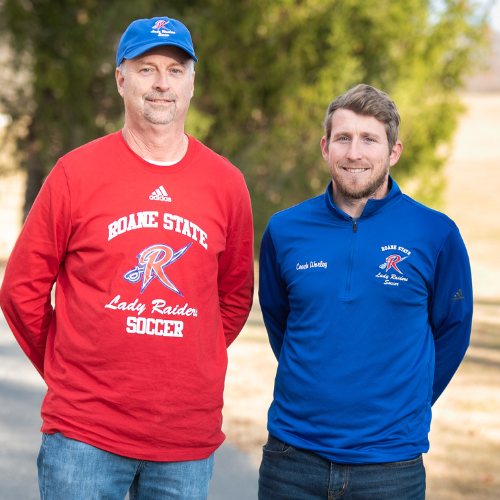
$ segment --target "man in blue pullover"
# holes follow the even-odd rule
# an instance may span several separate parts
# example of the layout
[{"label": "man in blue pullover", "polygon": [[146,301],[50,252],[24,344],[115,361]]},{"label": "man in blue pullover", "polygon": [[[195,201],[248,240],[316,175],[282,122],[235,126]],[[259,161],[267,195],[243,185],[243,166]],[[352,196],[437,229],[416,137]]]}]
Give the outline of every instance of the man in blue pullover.
[{"label": "man in blue pullover", "polygon": [[397,140],[400,118],[395,104],[385,93],[366,85],[358,85],[335,99],[328,107],[320,149],[333,177],[325,193],[273,216],[264,234],[260,258],[260,302],[271,346],[279,362],[273,400],[268,417],[269,440],[264,447],[259,482],[259,500],[421,500],[425,498],[425,472],[421,454],[428,451],[431,407],[449,383],[468,347],[472,316],[472,287],[468,256],[457,226],[447,216],[421,205],[402,193],[388,173],[402,155],[402,143]]}]

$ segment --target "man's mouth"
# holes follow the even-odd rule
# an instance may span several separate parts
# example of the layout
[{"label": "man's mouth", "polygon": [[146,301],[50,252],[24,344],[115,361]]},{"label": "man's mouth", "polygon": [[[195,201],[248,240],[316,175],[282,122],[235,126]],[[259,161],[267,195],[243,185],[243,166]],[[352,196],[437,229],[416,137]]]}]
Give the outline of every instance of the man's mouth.
[{"label": "man's mouth", "polygon": [[369,169],[365,168],[350,168],[344,167],[344,171],[345,170],[350,173],[361,173]]},{"label": "man's mouth", "polygon": [[152,93],[151,93],[144,96],[145,100],[149,102],[161,104],[166,104],[171,103],[176,101],[176,98],[174,94],[171,94],[163,96],[159,96]]},{"label": "man's mouth", "polygon": [[172,100],[164,99],[147,99],[147,101],[157,103],[166,103],[173,102]]}]

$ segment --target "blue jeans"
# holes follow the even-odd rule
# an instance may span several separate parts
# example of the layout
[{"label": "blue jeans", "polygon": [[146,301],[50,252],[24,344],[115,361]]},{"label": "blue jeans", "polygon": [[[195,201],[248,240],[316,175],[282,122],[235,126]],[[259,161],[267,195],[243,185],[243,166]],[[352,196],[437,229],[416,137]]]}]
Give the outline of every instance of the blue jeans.
[{"label": "blue jeans", "polygon": [[312,452],[291,446],[269,435],[268,443],[263,447],[263,458],[260,468],[258,500],[425,500],[425,471],[421,455],[411,460],[381,464],[365,465],[350,465],[333,463]]},{"label": "blue jeans", "polygon": [[129,490],[131,500],[207,500],[208,488],[213,468],[213,453],[208,459],[182,462],[156,462],[129,458],[104,451],[82,442],[67,438],[60,433],[43,435],[41,449],[37,460],[40,495],[41,500],[123,500]]}]

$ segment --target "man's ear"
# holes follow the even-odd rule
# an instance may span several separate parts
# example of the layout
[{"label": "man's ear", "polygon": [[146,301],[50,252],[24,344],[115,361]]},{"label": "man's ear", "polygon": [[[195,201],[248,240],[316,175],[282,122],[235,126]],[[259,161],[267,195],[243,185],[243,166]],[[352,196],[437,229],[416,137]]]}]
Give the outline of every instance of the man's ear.
[{"label": "man's ear", "polygon": [[401,155],[403,150],[403,146],[401,141],[396,141],[392,149],[389,160],[389,166],[391,167],[395,165],[398,161]]},{"label": "man's ear", "polygon": [[115,77],[118,91],[122,98],[124,97],[124,92],[123,88],[124,80],[124,76],[120,68],[118,67],[115,72]]},{"label": "man's ear", "polygon": [[324,160],[328,163],[329,159],[328,143],[327,140],[326,136],[323,136],[320,142],[321,149]]}]

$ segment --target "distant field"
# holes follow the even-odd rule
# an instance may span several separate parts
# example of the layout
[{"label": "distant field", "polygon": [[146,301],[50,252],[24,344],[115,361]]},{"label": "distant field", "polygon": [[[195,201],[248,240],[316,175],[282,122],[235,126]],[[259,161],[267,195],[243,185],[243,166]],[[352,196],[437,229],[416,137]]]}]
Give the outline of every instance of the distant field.
[{"label": "distant field", "polygon": [[467,94],[463,99],[468,110],[461,120],[459,128],[455,136],[453,154],[446,168],[447,182],[445,212],[457,223],[466,244],[472,264],[475,293],[476,297],[500,299],[500,93],[496,94]]}]

